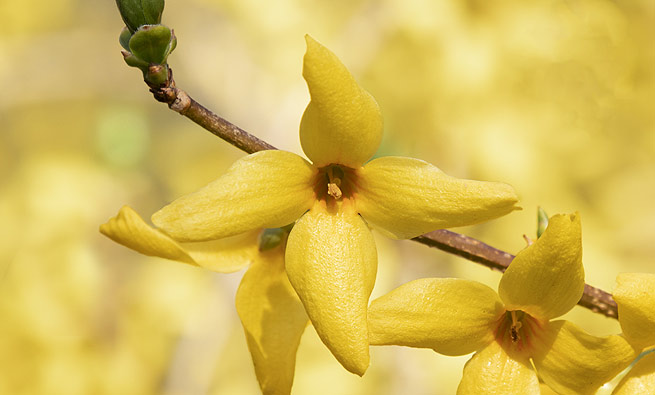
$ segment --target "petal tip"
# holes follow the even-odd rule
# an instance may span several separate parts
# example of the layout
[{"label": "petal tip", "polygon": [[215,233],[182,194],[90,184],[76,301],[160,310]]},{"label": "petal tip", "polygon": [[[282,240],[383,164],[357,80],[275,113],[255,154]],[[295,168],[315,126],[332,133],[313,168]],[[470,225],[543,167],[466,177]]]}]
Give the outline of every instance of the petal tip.
[{"label": "petal tip", "polygon": [[367,350],[365,358],[363,356],[354,360],[344,361],[340,361],[342,364],[348,371],[361,377],[362,377],[368,369],[370,362],[369,354]]},{"label": "petal tip", "polygon": [[314,45],[321,45],[309,34],[305,34],[304,36],[307,48],[309,50],[310,47]]}]

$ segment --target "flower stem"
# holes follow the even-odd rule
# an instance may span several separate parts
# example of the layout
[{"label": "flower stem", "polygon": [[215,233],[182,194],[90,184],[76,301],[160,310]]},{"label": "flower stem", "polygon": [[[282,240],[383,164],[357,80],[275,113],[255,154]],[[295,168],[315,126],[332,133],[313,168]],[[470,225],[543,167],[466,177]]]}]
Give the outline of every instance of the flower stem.
[{"label": "flower stem", "polygon": [[[176,88],[171,69],[167,83],[159,87],[150,86],[150,90],[158,101],[167,103],[171,109],[188,118],[208,131],[249,154],[263,150],[273,150],[277,148],[252,135],[209,110],[194,100],[185,91]],[[490,246],[476,239],[460,234],[446,230],[437,230],[412,239],[414,241],[464,258],[483,265],[493,270],[504,272],[514,258],[514,255]],[[578,304],[595,312],[614,319],[618,318],[617,306],[611,294],[586,284],[584,288],[584,292]]]}]

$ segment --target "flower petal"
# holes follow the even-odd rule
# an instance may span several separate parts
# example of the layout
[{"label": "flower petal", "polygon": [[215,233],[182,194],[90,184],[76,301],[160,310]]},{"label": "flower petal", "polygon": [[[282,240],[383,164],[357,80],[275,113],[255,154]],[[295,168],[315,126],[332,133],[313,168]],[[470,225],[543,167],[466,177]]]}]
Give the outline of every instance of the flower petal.
[{"label": "flower petal", "polygon": [[517,355],[509,355],[497,342],[493,341],[481,351],[475,354],[465,365],[462,379],[457,390],[457,395],[502,394],[515,394],[536,395],[540,394],[539,382],[535,373],[531,368],[529,360],[522,358]]},{"label": "flower petal", "polygon": [[326,208],[325,202],[319,202],[296,223],[289,236],[286,254],[286,266],[289,279],[300,297],[311,320],[319,336],[341,364],[352,373],[363,375],[369,363],[367,316],[367,305],[375,280],[377,265],[377,255],[374,240],[366,224],[354,211],[351,202],[343,201],[336,207]]},{"label": "flower petal", "polygon": [[655,352],[651,352],[643,357],[633,366],[629,372],[621,381],[615,389],[612,395],[652,395],[655,388]]},{"label": "flower petal", "polygon": [[223,273],[229,273],[237,271],[250,264],[257,259],[259,252],[258,240],[261,230],[258,229],[233,236],[211,241],[191,243],[180,243],[199,266],[213,271]]},{"label": "flower petal", "polygon": [[416,279],[401,286],[372,302],[369,308],[369,329],[370,343],[377,345],[396,345],[434,349],[438,353],[449,355],[464,355],[481,349],[494,339],[493,325],[505,311],[496,292],[487,286],[474,281],[448,278]]},{"label": "flower petal", "polygon": [[180,243],[159,230],[145,223],[141,217],[129,206],[124,206],[117,215],[106,223],[100,226],[100,232],[120,244],[148,256],[154,256],[200,266],[218,272],[227,273],[237,271],[246,266],[258,255],[257,239],[259,230],[232,237],[214,241],[199,243]]},{"label": "flower petal", "polygon": [[560,320],[548,323],[542,336],[535,344],[535,352],[533,360],[540,378],[554,390],[561,394],[592,394],[602,385],[628,366],[637,355],[624,337],[615,335],[604,337],[597,337],[588,334],[573,324],[567,321]]},{"label": "flower petal", "polygon": [[378,105],[372,96],[358,85],[348,70],[332,52],[307,35],[306,37],[307,51],[304,57],[303,74],[310,92],[311,100],[303,115],[300,127],[300,139],[304,152],[317,167],[322,167],[333,163],[355,168],[359,167],[374,155],[380,143],[383,125],[382,118]]},{"label": "flower petal", "polygon": [[557,317],[569,311],[579,301],[584,289],[584,271],[582,263],[581,227],[579,214],[570,215],[555,215],[549,221],[549,225],[541,237],[530,246],[519,252],[502,277],[499,286],[499,294],[508,310],[522,310],[539,319],[546,320]]},{"label": "flower petal", "polygon": [[115,217],[111,218],[108,222],[100,226],[100,232],[114,241],[133,250],[145,255],[154,256],[196,265],[196,263],[181,246],[179,243],[167,235],[145,223],[141,217],[130,206],[123,206]]},{"label": "flower petal", "polygon": [[179,198],[153,215],[153,223],[177,240],[184,241],[199,241],[222,238],[259,228],[272,228],[284,226],[294,221],[310,208],[314,198],[313,181],[318,171],[301,157],[290,152],[270,150],[254,153],[236,161],[224,175],[197,192]]},{"label": "flower petal", "polygon": [[358,212],[370,223],[399,239],[411,238],[437,229],[474,224],[502,216],[516,209],[517,196],[511,186],[500,183],[463,180],[448,176],[436,167],[428,163],[417,159],[401,157],[383,157],[373,160],[358,171],[358,180],[356,202]]},{"label": "flower petal", "polygon": [[622,273],[617,276],[617,286],[613,294],[614,298],[618,304],[619,320],[625,336],[635,345],[640,347],[655,346],[655,274],[641,273]]},{"label": "flower petal", "polygon": [[284,266],[284,248],[280,247],[262,252],[260,258],[252,264],[244,276],[236,294],[236,307],[244,329],[249,349],[251,353],[257,377],[263,394],[289,394],[293,383],[296,355],[301,336],[309,321],[302,304],[288,280]]}]

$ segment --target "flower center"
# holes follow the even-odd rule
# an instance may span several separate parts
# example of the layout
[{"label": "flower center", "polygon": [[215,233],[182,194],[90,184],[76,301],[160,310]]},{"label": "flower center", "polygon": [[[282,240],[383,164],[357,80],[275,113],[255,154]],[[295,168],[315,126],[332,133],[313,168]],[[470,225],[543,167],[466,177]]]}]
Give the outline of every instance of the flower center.
[{"label": "flower center", "polygon": [[354,170],[340,165],[332,164],[319,169],[319,175],[315,187],[315,192],[318,200],[323,199],[327,201],[339,201],[339,200],[352,197],[353,189],[353,181],[355,177]]},{"label": "flower center", "polygon": [[341,182],[341,178],[334,175],[334,167],[330,166],[327,170],[328,181],[327,186],[327,194],[337,200],[339,200],[342,196],[342,192],[340,188]]},{"label": "flower center", "polygon": [[504,347],[520,351],[530,351],[535,343],[535,338],[538,337],[543,326],[537,319],[522,311],[518,310],[506,311],[499,320],[496,332],[496,341]]}]

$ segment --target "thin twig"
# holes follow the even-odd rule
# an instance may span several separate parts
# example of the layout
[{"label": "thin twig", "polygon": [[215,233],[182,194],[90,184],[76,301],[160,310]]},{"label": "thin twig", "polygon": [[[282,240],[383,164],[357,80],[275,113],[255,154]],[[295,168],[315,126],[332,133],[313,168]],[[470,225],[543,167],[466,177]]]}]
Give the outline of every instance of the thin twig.
[{"label": "thin twig", "polygon": [[[272,150],[276,148],[243,130],[207,109],[192,99],[183,91],[175,87],[171,72],[168,85],[163,87],[151,87],[151,91],[157,100],[168,104],[170,108],[188,118],[208,131],[247,153],[252,153],[263,150]],[[437,230],[412,239],[414,241],[427,245],[481,264],[493,270],[504,272],[514,258],[514,255],[490,246],[476,239],[460,234],[446,230]],[[595,312],[611,318],[618,318],[617,306],[611,294],[586,284],[584,288],[584,292],[578,304]]]},{"label": "thin twig", "polygon": [[188,118],[213,134],[240,149],[250,154],[263,150],[273,150],[277,148],[252,135],[214,113],[203,106],[190,97],[186,92],[177,88],[172,75],[172,69],[169,68],[169,80],[165,86],[161,87],[150,87],[155,99],[168,104],[169,108]]}]

